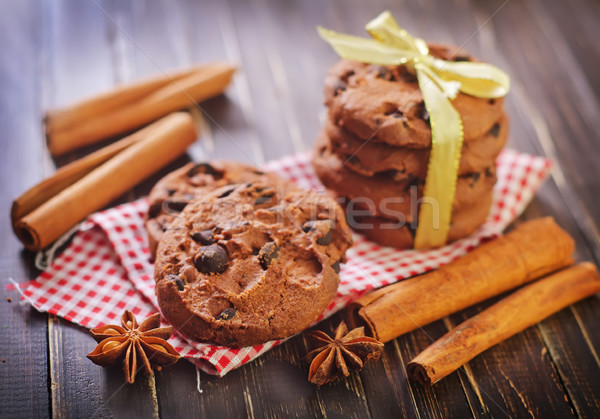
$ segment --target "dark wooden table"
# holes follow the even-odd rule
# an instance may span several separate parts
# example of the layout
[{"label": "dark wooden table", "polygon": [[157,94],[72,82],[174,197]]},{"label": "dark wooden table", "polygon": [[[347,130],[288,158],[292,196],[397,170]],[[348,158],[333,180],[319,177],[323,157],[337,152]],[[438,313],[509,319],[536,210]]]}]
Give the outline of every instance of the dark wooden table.
[{"label": "dark wooden table", "polygon": [[[190,150],[190,159],[227,158],[257,163],[310,148],[323,119],[322,86],[326,70],[337,58],[315,32],[317,23],[340,31],[362,34],[365,22],[388,8],[409,31],[426,39],[461,44],[478,56],[507,70],[512,78],[512,89],[506,104],[512,122],[510,147],[550,157],[555,161],[552,175],[522,218],[550,214],[577,239],[577,259],[600,262],[600,173],[597,160],[600,156],[600,76],[600,2],[589,0],[397,1],[310,1],[229,0],[199,1],[7,0],[0,2],[0,94],[0,175],[2,204],[0,208],[0,297],[0,417],[282,417],[286,416],[367,417],[600,417],[600,302],[597,296],[580,302],[490,350],[429,390],[407,382],[405,368],[407,361],[453,325],[490,304],[481,304],[388,343],[382,359],[347,379],[318,389],[306,382],[305,339],[301,335],[223,378],[207,376],[185,361],[132,385],[123,385],[121,371],[98,368],[84,357],[95,345],[86,330],[18,303],[18,294],[5,288],[11,278],[20,282],[36,277],[32,254],[24,251],[10,229],[9,214],[11,200],[61,165],[82,155],[77,152],[53,162],[44,143],[42,120],[45,109],[65,105],[121,83],[203,61],[226,59],[240,64],[241,71],[227,95],[204,103],[195,117],[203,122],[202,137]],[[146,194],[154,181],[184,160],[179,161],[120,199],[126,201]],[[329,332],[340,319],[335,317],[319,326]]]}]

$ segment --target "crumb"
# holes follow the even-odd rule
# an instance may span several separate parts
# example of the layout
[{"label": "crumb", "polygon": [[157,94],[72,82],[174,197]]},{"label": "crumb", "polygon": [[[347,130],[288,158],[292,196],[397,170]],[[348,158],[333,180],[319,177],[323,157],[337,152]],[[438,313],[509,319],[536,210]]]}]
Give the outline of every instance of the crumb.
[{"label": "crumb", "polygon": [[156,367],[157,371],[160,371],[158,372],[162,371],[162,367],[161,366],[158,366]]},{"label": "crumb", "polygon": [[6,300],[7,302],[11,303],[12,301],[13,300],[9,297],[7,297]]}]

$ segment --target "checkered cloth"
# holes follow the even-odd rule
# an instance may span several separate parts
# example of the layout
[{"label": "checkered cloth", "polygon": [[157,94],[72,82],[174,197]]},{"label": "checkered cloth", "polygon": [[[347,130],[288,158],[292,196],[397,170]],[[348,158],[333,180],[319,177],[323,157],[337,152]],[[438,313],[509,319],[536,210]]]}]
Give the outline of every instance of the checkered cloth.
[{"label": "checkered cloth", "polygon": [[[147,207],[147,199],[142,199],[94,214],[84,222],[68,247],[53,263],[50,267],[24,289],[24,296],[37,310],[52,313],[88,328],[117,322],[126,308],[142,319],[157,311],[158,307],[154,291],[153,266],[149,261],[149,251],[143,220]],[[342,266],[340,286],[336,297],[319,320],[331,315],[370,289],[380,287],[436,268],[464,254],[484,241],[496,236],[522,212],[549,172],[550,164],[548,160],[506,149],[498,159],[498,181],[495,188],[494,204],[487,222],[472,235],[442,248],[427,251],[401,250],[379,246],[359,235],[355,235],[355,245],[348,253],[348,263]],[[170,339],[177,351],[207,373],[223,376],[228,372],[256,358],[283,341],[277,340],[253,347],[231,348],[186,339],[176,334]],[[283,158],[267,164],[265,169],[273,171],[305,188],[323,189],[313,171],[310,161],[310,153]]]}]

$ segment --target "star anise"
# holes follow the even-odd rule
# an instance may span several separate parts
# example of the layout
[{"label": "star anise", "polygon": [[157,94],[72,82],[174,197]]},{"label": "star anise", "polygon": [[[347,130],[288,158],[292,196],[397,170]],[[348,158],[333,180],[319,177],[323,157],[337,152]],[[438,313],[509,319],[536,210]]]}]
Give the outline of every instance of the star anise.
[{"label": "star anise", "polygon": [[308,381],[319,386],[332,381],[341,376],[348,377],[351,371],[359,371],[369,359],[377,360],[382,355],[384,344],[373,338],[365,336],[364,327],[356,328],[349,332],[346,324],[342,321],[336,329],[334,339],[322,331],[312,331],[307,334],[310,340],[314,342],[315,348],[307,354],[307,358],[310,363]]},{"label": "star anise", "polygon": [[148,374],[153,374],[152,365],[160,367],[170,365],[176,362],[180,357],[178,353],[167,341],[172,333],[172,326],[160,327],[160,314],[156,313],[143,321],[139,327],[133,312],[125,311],[121,319],[121,325],[107,325],[96,328],[90,331],[95,340],[100,344],[88,355],[89,359],[96,364],[104,367],[122,364],[124,370],[125,378],[128,383],[133,383],[138,370],[138,364]]}]

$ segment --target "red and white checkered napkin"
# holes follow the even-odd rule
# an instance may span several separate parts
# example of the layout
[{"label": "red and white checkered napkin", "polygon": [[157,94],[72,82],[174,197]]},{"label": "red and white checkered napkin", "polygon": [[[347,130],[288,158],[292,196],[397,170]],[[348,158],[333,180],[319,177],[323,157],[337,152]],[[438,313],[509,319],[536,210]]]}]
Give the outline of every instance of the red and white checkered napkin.
[{"label": "red and white checkered napkin", "polygon": [[[159,310],[154,293],[153,266],[149,261],[149,251],[142,218],[147,209],[147,201],[143,199],[91,215],[85,222],[67,249],[55,260],[53,264],[24,290],[25,297],[37,310],[49,312],[86,327],[92,328],[104,324],[118,322],[123,311],[128,308],[141,319]],[[341,282],[337,296],[320,319],[327,317],[370,289],[383,286],[436,268],[464,254],[484,241],[499,234],[511,221],[521,213],[549,172],[550,162],[546,159],[506,149],[498,159],[498,178],[492,210],[487,222],[471,236],[439,249],[427,251],[401,251],[393,248],[381,247],[359,235],[355,235],[355,245],[348,253],[348,262],[341,269]],[[180,353],[206,372],[222,376],[231,370],[252,360],[283,341],[277,340],[256,346],[234,349],[185,339],[176,334],[172,339],[173,345]],[[299,186],[323,190],[310,165],[310,153],[280,159],[267,164],[265,168],[295,181]]]}]

